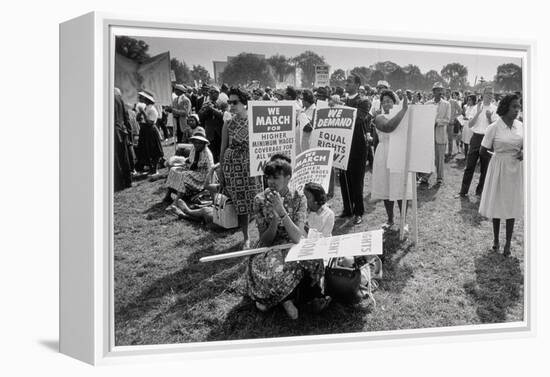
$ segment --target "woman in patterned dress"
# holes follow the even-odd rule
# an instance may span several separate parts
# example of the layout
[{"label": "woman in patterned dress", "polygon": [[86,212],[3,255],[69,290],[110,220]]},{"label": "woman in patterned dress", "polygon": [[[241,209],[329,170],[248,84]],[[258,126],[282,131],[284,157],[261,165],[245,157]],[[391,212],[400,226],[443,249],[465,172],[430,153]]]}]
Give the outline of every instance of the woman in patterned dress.
[{"label": "woman in patterned dress", "polygon": [[249,143],[247,108],[248,95],[243,91],[237,88],[231,88],[228,101],[233,117],[223,124],[220,157],[222,175],[221,179],[225,192],[231,199],[235,207],[239,224],[243,234],[243,242],[242,249],[248,249],[250,245],[248,228],[250,216],[253,212],[254,197],[261,192],[263,188],[260,177],[250,177],[250,170]]},{"label": "woman in patterned dress", "polygon": [[495,154],[491,157],[488,167],[487,174],[481,198],[479,210],[480,214],[488,218],[492,218],[494,235],[493,250],[498,252],[499,246],[500,219],[506,219],[506,240],[503,255],[509,257],[512,236],[515,219],[522,216],[524,210],[523,201],[523,147],[524,131],[523,124],[517,118],[521,108],[519,96],[513,94],[505,96],[500,102],[496,113],[501,117],[488,127],[482,142],[480,153],[488,154],[488,150],[493,150]]},{"label": "woman in patterned dress", "polygon": [[[247,293],[255,302],[258,310],[265,311],[281,303],[291,319],[298,319],[298,311],[294,302],[302,294],[307,294],[315,290],[324,271],[322,260],[315,260],[284,263],[288,250],[271,250],[265,253],[253,255],[249,259],[246,273]],[[305,196],[297,191],[291,191],[288,186],[293,172],[290,163],[282,159],[277,159],[267,163],[264,171],[268,184],[268,188],[256,196],[254,202],[254,212],[260,237],[258,247],[271,246],[292,242],[297,243],[305,236],[304,227],[307,214],[307,202]]]}]

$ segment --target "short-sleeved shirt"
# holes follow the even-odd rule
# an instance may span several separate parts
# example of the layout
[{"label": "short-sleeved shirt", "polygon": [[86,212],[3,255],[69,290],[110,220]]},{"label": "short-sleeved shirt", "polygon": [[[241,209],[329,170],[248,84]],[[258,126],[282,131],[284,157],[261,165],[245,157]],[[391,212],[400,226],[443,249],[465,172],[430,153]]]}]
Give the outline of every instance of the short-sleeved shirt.
[{"label": "short-sleeved shirt", "polygon": [[[480,134],[484,135],[489,125],[497,121],[499,118],[496,112],[497,109],[495,105],[492,104],[488,105],[483,105],[482,110],[475,123],[471,128],[474,133]],[[491,113],[491,122],[487,119],[486,112],[488,109]],[[477,112],[477,107],[476,110]]]},{"label": "short-sleeved shirt", "polygon": [[335,219],[334,213],[327,205],[323,205],[320,209],[315,212],[309,212],[308,214],[307,223],[310,229],[314,229],[319,232],[322,233],[323,237],[331,237]]},{"label": "short-sleeved shirt", "polygon": [[495,153],[514,153],[520,151],[523,147],[524,130],[522,122],[518,120],[514,120],[511,130],[500,117],[497,121],[489,125],[486,132],[481,145],[487,149],[493,149]]}]

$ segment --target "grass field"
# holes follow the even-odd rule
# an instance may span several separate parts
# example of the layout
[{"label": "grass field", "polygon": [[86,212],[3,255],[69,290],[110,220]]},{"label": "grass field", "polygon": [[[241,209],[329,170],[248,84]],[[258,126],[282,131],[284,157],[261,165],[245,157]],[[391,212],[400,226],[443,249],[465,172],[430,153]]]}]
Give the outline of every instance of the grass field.
[{"label": "grass field", "polygon": [[[421,328],[519,321],[523,319],[523,220],[517,220],[512,245],[512,257],[506,258],[491,251],[492,233],[491,222],[477,213],[479,198],[473,195],[467,200],[455,199],[463,175],[462,154],[446,164],[444,185],[418,191],[419,243],[415,246],[408,241],[400,242],[396,232],[386,232],[384,239],[384,277],[374,295],[378,306],[361,305],[350,307],[333,304],[321,314],[314,314],[302,309],[298,321],[289,320],[281,307],[262,314],[240,292],[240,279],[244,270],[244,258],[199,264],[200,257],[237,250],[242,237],[239,231],[226,231],[213,225],[208,226],[177,219],[165,212],[163,181],[150,182],[146,180],[135,182],[132,188],[114,194],[114,215],[115,342],[116,346],[210,341]],[[366,214],[362,224],[355,226],[347,219],[337,219],[333,234],[339,234],[376,229],[386,220],[383,203],[370,203],[369,192],[371,176],[368,172],[365,179]],[[340,189],[336,185],[334,198],[328,203],[337,215],[342,211]],[[251,240],[259,238],[255,225],[251,223]],[[504,242],[504,224],[501,224],[501,244]],[[470,191],[473,191],[478,178],[477,172]],[[168,156],[172,148],[165,148]]]}]

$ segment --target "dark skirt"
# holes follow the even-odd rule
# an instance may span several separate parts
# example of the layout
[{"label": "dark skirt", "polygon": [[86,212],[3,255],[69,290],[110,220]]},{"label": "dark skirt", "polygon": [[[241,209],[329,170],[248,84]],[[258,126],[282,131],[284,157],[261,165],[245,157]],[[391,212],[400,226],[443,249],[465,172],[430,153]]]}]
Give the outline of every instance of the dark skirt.
[{"label": "dark skirt", "polygon": [[159,133],[158,129],[154,125],[140,124],[139,139],[137,149],[137,158],[141,165],[148,165],[152,162],[158,161],[163,155],[163,151]]}]

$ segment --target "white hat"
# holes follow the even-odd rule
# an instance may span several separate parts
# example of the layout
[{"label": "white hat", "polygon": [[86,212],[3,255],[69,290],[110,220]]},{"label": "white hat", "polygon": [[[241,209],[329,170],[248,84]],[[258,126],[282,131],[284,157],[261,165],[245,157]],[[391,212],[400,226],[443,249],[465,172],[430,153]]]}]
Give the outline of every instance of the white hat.
[{"label": "white hat", "polygon": [[210,143],[208,139],[206,139],[205,129],[202,127],[199,126],[195,128],[195,129],[192,136],[190,138],[191,141],[196,140],[201,141],[207,144],[209,144]]},{"label": "white hat", "polygon": [[181,84],[176,84],[175,83],[174,88],[183,92],[186,92],[187,90],[185,86]]},{"label": "white hat", "polygon": [[390,88],[390,87],[389,83],[385,80],[379,80],[377,83],[377,87],[381,86],[385,86],[386,88]]},{"label": "white hat", "polygon": [[444,89],[444,86],[441,84],[443,83],[437,82],[433,84],[432,89],[432,90],[435,89]]},{"label": "white hat", "polygon": [[155,103],[155,100],[152,94],[148,92],[144,91],[140,91],[139,93],[138,91],[138,95],[142,97],[147,99],[153,103]]}]

